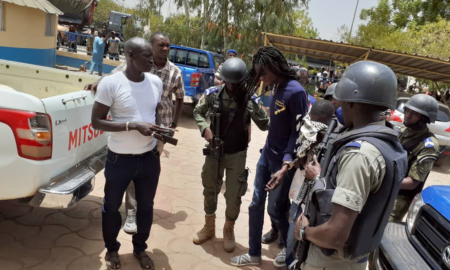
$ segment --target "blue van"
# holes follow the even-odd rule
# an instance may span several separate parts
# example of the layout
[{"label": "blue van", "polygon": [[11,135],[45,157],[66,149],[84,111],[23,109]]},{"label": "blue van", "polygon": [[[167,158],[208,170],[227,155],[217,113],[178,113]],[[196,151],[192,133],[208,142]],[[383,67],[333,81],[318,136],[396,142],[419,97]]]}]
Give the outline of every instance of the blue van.
[{"label": "blue van", "polygon": [[181,46],[171,45],[168,59],[181,69],[183,76],[185,91],[184,103],[195,104],[200,98],[206,89],[214,85],[214,74],[217,69],[224,61],[224,59],[222,55],[204,50]]}]

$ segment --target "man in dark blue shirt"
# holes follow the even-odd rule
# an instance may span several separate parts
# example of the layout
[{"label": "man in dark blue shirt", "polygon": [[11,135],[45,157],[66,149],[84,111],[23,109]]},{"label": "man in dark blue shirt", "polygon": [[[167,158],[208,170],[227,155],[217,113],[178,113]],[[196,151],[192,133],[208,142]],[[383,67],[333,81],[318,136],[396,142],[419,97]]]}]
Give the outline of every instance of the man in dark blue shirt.
[{"label": "man in dark blue shirt", "polygon": [[236,266],[259,265],[261,261],[261,240],[264,218],[264,212],[266,197],[269,192],[268,213],[280,231],[282,238],[286,241],[289,223],[286,215],[288,195],[294,172],[289,170],[292,168],[296,142],[299,135],[300,124],[308,109],[308,100],[306,92],[299,82],[299,79],[295,71],[290,69],[288,64],[282,53],[275,47],[261,47],[253,57],[253,73],[261,78],[266,86],[272,87],[270,107],[270,123],[269,134],[257,165],[252,202],[249,207],[249,252],[231,259],[231,264]]}]

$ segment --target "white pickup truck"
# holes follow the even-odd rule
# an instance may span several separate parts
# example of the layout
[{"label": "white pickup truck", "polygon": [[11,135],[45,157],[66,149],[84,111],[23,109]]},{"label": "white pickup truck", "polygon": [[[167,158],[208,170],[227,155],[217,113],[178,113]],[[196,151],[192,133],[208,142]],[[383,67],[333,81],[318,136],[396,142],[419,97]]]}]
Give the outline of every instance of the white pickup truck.
[{"label": "white pickup truck", "polygon": [[107,137],[105,133],[92,129],[91,116],[94,97],[91,92],[82,90],[86,84],[96,81],[98,77],[79,73],[8,61],[0,60],[0,200],[28,198],[31,205],[36,207],[65,208],[70,206],[87,195],[92,191],[95,181],[95,175],[104,168],[104,163],[106,152]]}]

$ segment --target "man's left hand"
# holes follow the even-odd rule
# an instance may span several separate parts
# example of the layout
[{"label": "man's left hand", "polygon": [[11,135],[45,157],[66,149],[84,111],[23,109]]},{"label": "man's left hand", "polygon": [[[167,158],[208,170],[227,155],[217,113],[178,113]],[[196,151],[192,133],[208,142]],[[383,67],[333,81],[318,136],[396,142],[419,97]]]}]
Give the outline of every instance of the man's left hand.
[{"label": "man's left hand", "polygon": [[315,154],[313,160],[313,161],[306,165],[305,168],[305,178],[308,179],[312,180],[313,179],[321,173],[321,168],[320,164],[317,160],[317,156]]},{"label": "man's left hand", "polygon": [[301,240],[299,238],[299,232],[301,227],[304,226],[309,226],[310,224],[310,223],[307,217],[305,217],[303,213],[302,213],[300,217],[298,219],[296,223],[295,230],[295,231],[294,235],[297,240]]},{"label": "man's left hand", "polygon": [[267,184],[265,190],[266,191],[270,191],[276,189],[281,183],[287,171],[288,170],[286,165],[284,165],[281,169],[274,174],[273,174],[271,179]]}]

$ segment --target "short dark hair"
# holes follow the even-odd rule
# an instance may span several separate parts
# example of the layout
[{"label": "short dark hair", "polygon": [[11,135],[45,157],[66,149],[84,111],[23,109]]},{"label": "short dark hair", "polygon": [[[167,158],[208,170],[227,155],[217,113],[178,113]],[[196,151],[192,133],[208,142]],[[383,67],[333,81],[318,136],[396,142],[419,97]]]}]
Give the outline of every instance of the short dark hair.
[{"label": "short dark hair", "polygon": [[323,99],[315,102],[312,106],[310,111],[310,115],[312,115],[316,116],[320,119],[320,123],[321,122],[328,125],[332,118],[335,113],[335,110],[333,105],[330,101]]},{"label": "short dark hair", "polygon": [[150,43],[153,44],[154,40],[155,42],[156,37],[160,36],[163,37],[168,37],[167,34],[163,33],[165,32],[158,31],[153,33],[152,34],[150,38]]}]

